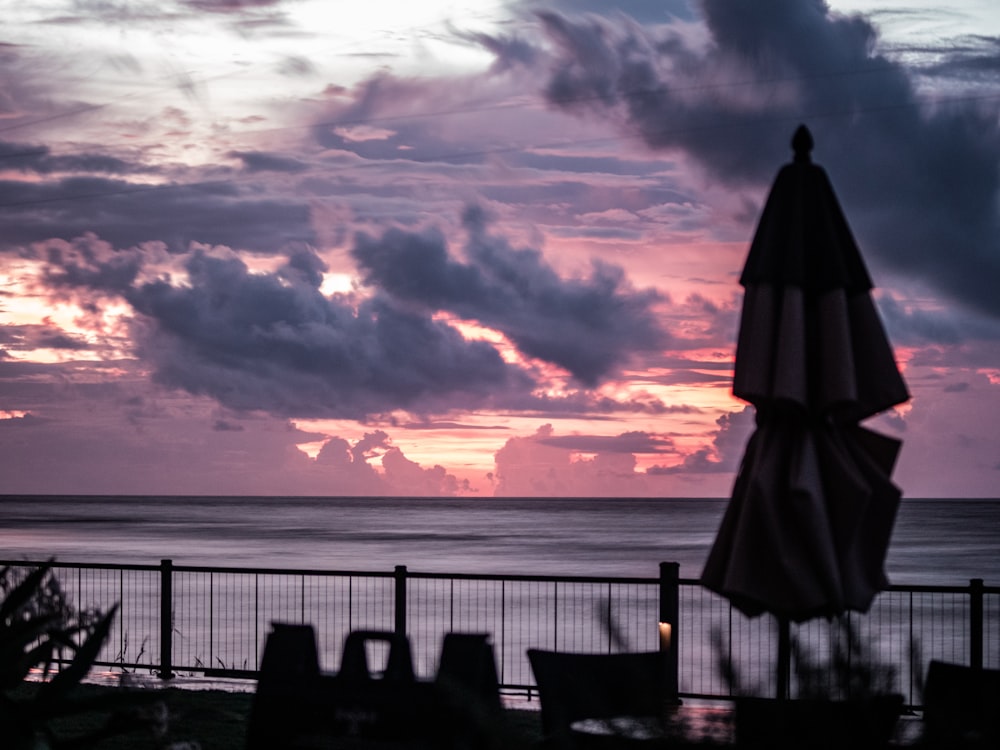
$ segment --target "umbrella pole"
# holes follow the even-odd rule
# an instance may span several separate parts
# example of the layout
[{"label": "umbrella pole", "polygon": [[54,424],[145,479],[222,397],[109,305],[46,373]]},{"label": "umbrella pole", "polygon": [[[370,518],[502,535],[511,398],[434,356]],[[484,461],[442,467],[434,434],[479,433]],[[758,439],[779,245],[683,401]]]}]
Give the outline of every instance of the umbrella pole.
[{"label": "umbrella pole", "polygon": [[790,621],[787,616],[778,616],[778,644],[777,667],[777,699],[784,700],[789,699],[791,650]]}]

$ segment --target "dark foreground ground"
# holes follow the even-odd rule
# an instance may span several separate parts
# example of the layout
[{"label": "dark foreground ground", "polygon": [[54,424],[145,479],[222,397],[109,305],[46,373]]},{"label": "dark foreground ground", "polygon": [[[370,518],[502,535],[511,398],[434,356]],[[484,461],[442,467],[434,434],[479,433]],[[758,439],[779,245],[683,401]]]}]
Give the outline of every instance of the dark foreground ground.
[{"label": "dark foreground ground", "polygon": [[[154,691],[166,711],[152,705],[146,709],[163,732],[157,736],[149,729],[132,731],[118,736],[106,738],[93,746],[97,750],[155,750],[166,747],[186,747],[197,747],[201,750],[244,750],[246,743],[246,729],[253,697],[252,693],[217,690],[191,690],[168,688]],[[504,717],[505,747],[511,750],[527,750],[541,738],[540,716],[537,710],[506,710]],[[69,737],[91,729],[104,722],[105,714],[91,713],[59,720],[54,726],[61,737]],[[112,693],[123,689],[96,685],[81,685],[77,696],[88,699]],[[21,699],[38,689],[38,683],[26,683],[14,694]]]},{"label": "dark foreground ground", "polygon": [[[85,684],[78,686],[75,696],[84,700],[98,699],[102,696],[126,693],[142,693],[152,701],[144,710],[159,730],[155,732],[148,727],[107,738],[90,747],[101,750],[245,750],[247,726],[253,697],[253,693],[211,689],[151,688],[130,689],[101,685]],[[498,728],[504,750],[538,750],[542,734],[539,710],[510,708],[505,710],[502,725]],[[712,722],[717,718],[716,709],[694,710],[700,716],[690,728],[701,740],[675,744],[679,747],[722,747],[730,744],[710,740]],[[60,737],[70,737],[93,729],[106,719],[107,713],[91,713],[58,720],[54,725]],[[919,741],[920,723],[916,716],[903,716],[900,721],[893,746],[911,746]],[[12,693],[17,701],[30,697],[41,684],[29,681]],[[6,747],[0,736],[0,748]]]}]

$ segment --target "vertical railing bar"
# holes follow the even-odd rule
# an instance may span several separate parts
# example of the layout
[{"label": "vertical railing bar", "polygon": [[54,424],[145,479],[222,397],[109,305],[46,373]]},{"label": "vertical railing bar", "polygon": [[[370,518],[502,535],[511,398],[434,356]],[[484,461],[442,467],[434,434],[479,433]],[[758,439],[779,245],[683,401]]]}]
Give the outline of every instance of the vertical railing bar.
[{"label": "vertical railing bar", "polygon": [[77,571],[77,607],[82,610],[85,606],[83,601],[82,588],[82,568],[78,568]]},{"label": "vertical railing bar", "polygon": [[[848,674],[852,674],[854,657],[854,629],[852,612],[848,611],[846,615],[847,621],[847,631],[845,635],[847,642],[846,646],[847,654],[846,653]],[[851,699],[850,688],[851,690],[850,680],[847,680],[847,699]]]},{"label": "vertical railing bar", "polygon": [[555,580],[553,591],[554,592],[553,599],[553,650],[558,650],[558,622],[559,610],[558,606],[559,582]]},{"label": "vertical railing bar", "polygon": [[126,630],[125,626],[126,612],[124,604],[124,569],[119,567],[119,600],[120,604],[119,613],[119,645],[120,661],[123,665],[124,670],[125,654],[125,634]]},{"label": "vertical railing bar", "polygon": [[394,607],[394,632],[400,635],[405,635],[407,631],[406,621],[407,611],[407,569],[405,565],[396,565],[394,571],[395,586]]},{"label": "vertical railing bar", "polygon": [[505,672],[506,660],[504,656],[506,652],[506,598],[505,593],[506,581],[504,578],[500,583],[500,648],[501,654],[499,679],[503,683]]},{"label": "vertical railing bar", "polygon": [[214,663],[214,576],[214,571],[209,571],[209,639],[208,662],[210,665]]},{"label": "vertical railing bar", "polygon": [[260,617],[259,604],[259,574],[255,574],[254,579],[254,589],[255,593],[254,602],[254,663],[259,666],[260,662],[259,649],[259,642],[260,638],[259,631],[259,621]]},{"label": "vertical railing bar", "polygon": [[983,668],[983,595],[984,581],[980,578],[970,580],[969,591],[970,602],[969,607],[969,615],[970,619],[969,628],[969,652],[970,666],[975,670],[980,672]]},{"label": "vertical railing bar", "polygon": [[[910,643],[914,643],[914,629],[913,606],[913,601],[914,591],[908,592],[908,634]],[[914,675],[912,668],[910,671],[910,682],[908,688],[909,705],[914,705],[914,695],[916,680],[920,679],[920,675]],[[920,670],[923,671],[923,664],[921,658]]]},{"label": "vertical railing bar", "polygon": [[612,621],[612,607],[611,603],[612,591],[612,586],[610,580],[607,584],[606,625],[608,653],[612,652],[612,646],[614,625]]},{"label": "vertical railing bar", "polygon": [[172,638],[173,620],[172,597],[172,560],[164,558],[161,562],[160,591],[160,669],[159,677],[164,680],[170,679],[174,676],[172,670]]},{"label": "vertical railing bar", "polygon": [[[669,700],[676,701],[678,694],[678,658],[680,638],[679,607],[679,563],[660,562],[660,579],[658,623],[668,623],[670,628],[670,640],[666,645],[664,657],[666,661],[667,682],[665,688]],[[661,649],[664,649],[664,644],[661,636]]]}]

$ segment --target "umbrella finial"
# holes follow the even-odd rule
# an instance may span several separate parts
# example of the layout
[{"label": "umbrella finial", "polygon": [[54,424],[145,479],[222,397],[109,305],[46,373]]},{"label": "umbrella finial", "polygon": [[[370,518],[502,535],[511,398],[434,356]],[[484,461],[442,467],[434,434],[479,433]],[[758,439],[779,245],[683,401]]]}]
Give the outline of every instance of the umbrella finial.
[{"label": "umbrella finial", "polygon": [[813,139],[809,130],[805,125],[800,125],[794,133],[791,144],[794,152],[794,160],[797,162],[811,162],[810,153],[814,144]]}]

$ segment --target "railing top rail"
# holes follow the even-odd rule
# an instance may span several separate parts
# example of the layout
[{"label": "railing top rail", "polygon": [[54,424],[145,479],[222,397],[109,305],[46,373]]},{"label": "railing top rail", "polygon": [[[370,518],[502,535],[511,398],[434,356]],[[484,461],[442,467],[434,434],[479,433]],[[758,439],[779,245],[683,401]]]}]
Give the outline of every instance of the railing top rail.
[{"label": "railing top rail", "polygon": [[[968,594],[971,588],[971,584],[967,583],[962,585],[912,584],[889,584],[882,592],[919,593],[945,593]],[[682,586],[701,586],[700,580],[691,578],[678,578],[678,584]],[[983,585],[982,592],[988,594],[995,594],[1000,593],[1000,586],[993,586]]]},{"label": "railing top rail", "polygon": [[[373,571],[314,569],[300,569],[265,567],[208,566],[171,564],[170,568],[173,573],[219,573],[223,574],[296,575],[373,577],[393,578],[394,571]],[[130,564],[63,562],[57,561],[51,565],[55,568],[88,569],[142,570],[158,572],[162,569],[162,565],[144,565]],[[0,560],[0,566],[7,565],[25,567],[36,567],[46,564],[46,561],[6,561]]]},{"label": "railing top rail", "polygon": [[395,572],[383,570],[376,571],[321,569],[302,569],[267,567],[202,566],[194,565],[173,565],[172,570],[176,573],[211,573],[261,575],[275,575],[349,577],[393,578]]},{"label": "railing top rail", "polygon": [[161,566],[157,564],[131,564],[119,563],[67,562],[56,560],[0,560],[0,566],[7,567],[40,567],[46,565],[59,569],[92,569],[115,570],[159,571]]},{"label": "railing top rail", "polygon": [[407,570],[407,578],[434,579],[479,580],[538,582],[595,583],[626,584],[645,584],[654,585],[660,581],[657,577],[598,576],[564,575],[532,574],[475,574],[419,572]]},{"label": "railing top rail", "polygon": [[[891,584],[883,590],[893,592],[926,593],[969,593],[971,587],[970,584],[960,585],[932,585],[910,584]],[[983,593],[1000,593],[1000,586],[982,586]]]},{"label": "railing top rail", "polygon": [[[443,573],[406,570],[406,577],[414,579],[525,581],[581,583],[641,584],[656,584],[659,579],[655,577],[507,574],[487,574]],[[341,576],[391,578],[395,576],[395,570],[348,570],[296,568],[216,566],[171,564],[171,570],[175,573],[209,573],[232,574]],[[142,565],[102,563],[55,562],[52,567],[80,569],[115,569],[161,571],[161,565]],[[35,567],[45,564],[45,561],[0,561],[0,565]]]},{"label": "railing top rail", "polygon": [[[412,579],[466,580],[537,582],[624,584],[629,585],[653,585],[659,582],[659,577],[640,577],[588,575],[444,573],[406,570],[406,577]],[[229,574],[343,576],[381,578],[393,578],[396,574],[394,570],[339,570],[329,569],[187,565],[171,564],[172,571],[178,573],[212,573]],[[74,569],[124,570],[154,572],[162,570],[162,564],[140,564],[54,561],[46,560],[0,560],[0,566],[35,567],[50,564],[55,568]],[[886,587],[885,592],[908,593],[944,593],[967,594],[972,589],[970,584],[959,585],[893,584]],[[678,578],[679,586],[700,587],[700,580],[694,578]],[[1000,593],[1000,586],[983,585],[981,591],[985,594],[995,595]]]},{"label": "railing top rail", "polygon": [[[598,576],[562,575],[498,574],[487,574],[443,573],[406,570],[405,576],[409,579],[520,581],[628,584],[655,584],[660,579],[654,578]],[[172,569],[176,572],[201,572],[288,575],[343,576],[393,578],[396,571],[373,571],[316,569],[258,568],[173,565]]]}]

